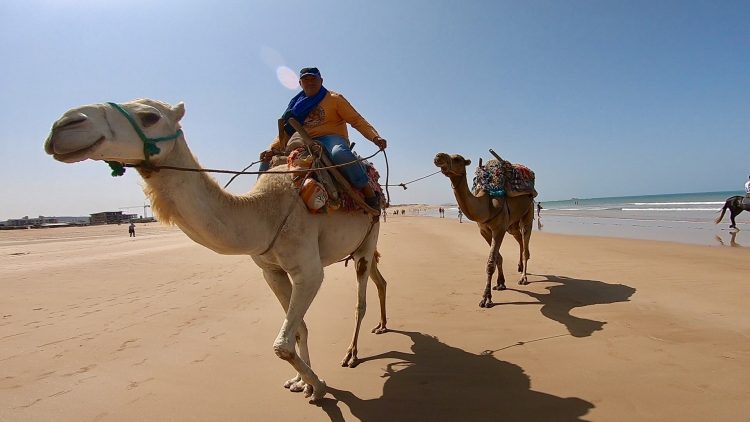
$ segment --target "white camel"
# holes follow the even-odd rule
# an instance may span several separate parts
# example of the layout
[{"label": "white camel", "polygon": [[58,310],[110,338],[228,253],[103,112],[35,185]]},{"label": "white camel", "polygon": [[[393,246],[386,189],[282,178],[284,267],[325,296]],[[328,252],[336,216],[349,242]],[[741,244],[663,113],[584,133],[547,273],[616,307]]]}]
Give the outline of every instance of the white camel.
[{"label": "white camel", "polygon": [[[308,348],[308,331],[303,319],[323,280],[325,267],[352,254],[357,274],[358,290],[354,335],[341,365],[353,367],[357,364],[357,341],[366,306],[366,284],[369,275],[377,286],[380,301],[381,319],[373,333],[386,332],[385,296],[387,284],[377,268],[378,221],[362,212],[318,214],[310,214],[299,197],[289,174],[271,173],[261,176],[251,191],[243,195],[233,195],[225,191],[206,173],[169,170],[152,171],[139,166],[138,171],[146,182],[144,190],[159,221],[176,225],[194,241],[220,254],[249,255],[262,270],[265,279],[286,312],[286,317],[273,346],[276,355],[290,363],[298,373],[283,385],[293,391],[304,391],[306,396],[319,401],[326,393],[326,384],[311,369]],[[81,106],[68,111],[54,123],[44,150],[60,162],[70,163],[91,159],[133,164],[148,162],[154,165],[199,168],[199,164],[188,148],[179,123],[185,112],[183,102],[175,106],[148,99],[139,99],[124,104],[106,103]]]}]

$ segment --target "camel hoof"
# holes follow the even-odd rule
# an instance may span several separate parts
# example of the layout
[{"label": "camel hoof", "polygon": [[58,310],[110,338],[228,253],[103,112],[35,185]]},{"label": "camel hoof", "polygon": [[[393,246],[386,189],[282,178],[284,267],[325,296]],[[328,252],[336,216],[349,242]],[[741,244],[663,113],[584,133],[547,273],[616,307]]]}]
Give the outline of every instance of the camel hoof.
[{"label": "camel hoof", "polygon": [[[319,401],[325,396],[327,388],[325,381],[321,380],[320,381],[320,386],[318,387],[313,389],[311,402],[317,402]],[[310,395],[306,395],[307,398]]]},{"label": "camel hoof", "polygon": [[379,324],[374,328],[373,328],[371,332],[377,334],[382,334],[388,332],[388,330],[385,324]]},{"label": "camel hoof", "polygon": [[288,389],[292,392],[301,392],[306,390],[308,386],[304,381],[301,380],[296,383],[292,384]]},{"label": "camel hoof", "polygon": [[494,287],[493,286],[493,290],[502,291],[500,290],[505,290],[508,288],[504,285],[506,284],[500,284]]},{"label": "camel hoof", "polygon": [[525,278],[521,278],[523,279],[519,280],[519,285],[528,285],[529,283],[527,279]]},{"label": "camel hoof", "polygon": [[487,299],[485,298],[480,302],[479,306],[483,308],[491,308],[493,305],[491,299]]},{"label": "camel hoof", "polygon": [[309,385],[305,385],[304,392],[304,397],[307,398],[313,395],[314,390],[312,386],[308,384]]},{"label": "camel hoof", "polygon": [[353,364],[356,360],[356,355],[351,351],[349,351],[346,355],[341,364],[342,367],[350,367],[350,362]]},{"label": "camel hoof", "polygon": [[350,368],[355,368],[360,362],[359,360],[356,356],[352,358],[347,366]]},{"label": "camel hoof", "polygon": [[289,389],[295,384],[299,383],[301,381],[301,377],[298,375],[293,378],[288,380],[284,383],[284,388]]}]

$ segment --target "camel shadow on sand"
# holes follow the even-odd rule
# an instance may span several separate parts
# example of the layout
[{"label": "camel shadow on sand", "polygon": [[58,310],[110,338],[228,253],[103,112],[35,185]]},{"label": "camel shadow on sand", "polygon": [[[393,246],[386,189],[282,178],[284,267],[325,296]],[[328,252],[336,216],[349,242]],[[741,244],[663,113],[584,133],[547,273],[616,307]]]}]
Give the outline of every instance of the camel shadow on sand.
[{"label": "camel shadow on sand", "polygon": [[361,399],[351,392],[329,387],[329,396],[322,401],[321,406],[331,420],[337,422],[345,420],[339,407],[340,403],[346,405],[354,416],[360,421],[534,421],[538,420],[577,421],[594,407],[592,403],[578,398],[564,398],[532,390],[529,378],[521,367],[495,358],[491,353],[475,354],[442,343],[435,337],[417,332],[394,330],[390,332],[407,336],[412,340],[411,353],[395,351],[361,359],[361,363],[386,359],[397,359],[385,367],[383,377],[387,378],[383,387],[382,397],[372,399]]},{"label": "camel shadow on sand", "polygon": [[[494,302],[493,306],[522,305],[542,305],[540,312],[546,317],[564,325],[573,337],[585,337],[590,336],[596,331],[602,330],[606,322],[592,320],[571,315],[573,309],[586,306],[622,302],[627,302],[637,289],[621,284],[611,284],[593,280],[584,280],[552,275],[538,275],[547,279],[530,283],[554,282],[559,284],[545,288],[550,293],[544,294],[510,288],[506,290],[522,293],[537,300],[533,302]],[[502,297],[502,293],[497,297]]]}]

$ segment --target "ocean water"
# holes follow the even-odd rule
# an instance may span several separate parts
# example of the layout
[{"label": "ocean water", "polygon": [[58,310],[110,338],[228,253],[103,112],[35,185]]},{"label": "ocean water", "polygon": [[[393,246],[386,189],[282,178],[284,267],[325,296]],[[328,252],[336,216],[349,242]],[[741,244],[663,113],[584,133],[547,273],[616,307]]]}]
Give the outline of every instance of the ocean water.
[{"label": "ocean water", "polygon": [[[542,202],[541,217],[536,219],[534,229],[553,233],[601,236],[670,241],[684,243],[723,246],[750,247],[750,212],[743,212],[736,217],[737,226],[739,230],[729,229],[729,212],[726,213],[721,223],[714,223],[728,197],[745,194],[741,191],[711,192],[580,199]],[[447,218],[455,219],[457,214],[457,206],[445,206]],[[430,211],[426,215],[437,217],[437,211]]]}]

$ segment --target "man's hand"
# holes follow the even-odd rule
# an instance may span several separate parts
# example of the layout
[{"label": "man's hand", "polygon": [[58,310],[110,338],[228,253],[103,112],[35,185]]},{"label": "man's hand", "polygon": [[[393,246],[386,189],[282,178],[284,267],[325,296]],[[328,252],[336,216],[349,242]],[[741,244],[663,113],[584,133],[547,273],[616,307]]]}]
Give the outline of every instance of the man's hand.
[{"label": "man's hand", "polygon": [[259,157],[261,161],[267,162],[270,161],[275,154],[274,153],[272,150],[266,150],[262,152],[261,152]]},{"label": "man's hand", "polygon": [[378,146],[381,150],[384,150],[387,146],[387,142],[384,138],[377,136],[379,137],[377,137],[373,139],[373,143]]}]

